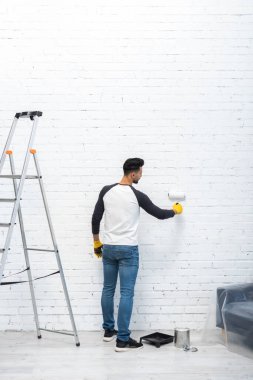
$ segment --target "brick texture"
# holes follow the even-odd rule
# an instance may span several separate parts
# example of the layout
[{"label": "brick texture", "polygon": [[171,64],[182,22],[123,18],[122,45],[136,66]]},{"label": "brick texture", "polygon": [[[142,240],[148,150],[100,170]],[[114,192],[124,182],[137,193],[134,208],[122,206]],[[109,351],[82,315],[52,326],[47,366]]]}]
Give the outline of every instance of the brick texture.
[{"label": "brick texture", "polygon": [[[186,192],[183,215],[167,221],[159,221],[142,211],[140,227],[140,269],[136,287],[131,329],[170,329],[178,326],[202,329],[210,316],[216,287],[226,284],[252,281],[253,239],[253,156],[252,152],[253,130],[253,73],[252,66],[253,48],[253,5],[251,0],[210,1],[184,0],[97,1],[65,0],[12,1],[2,0],[0,10],[1,85],[0,90],[0,150],[3,148],[15,112],[40,109],[44,114],[39,123],[36,144],[59,248],[78,329],[96,330],[101,328],[100,298],[102,283],[102,264],[92,254],[92,241],[90,223],[94,205],[101,187],[119,180],[122,174],[122,164],[126,158],[137,156],[145,159],[143,177],[137,188],[146,192],[159,207],[172,208],[167,193],[173,189]],[[0,287],[0,329],[35,329],[28,284]],[[41,327],[68,329],[70,324],[59,278],[55,276],[34,282]],[[26,184],[22,203],[29,245],[50,248],[50,238],[37,185],[30,181]],[[25,267],[20,236],[16,230],[5,272],[6,276]],[[56,269],[56,263],[52,254],[31,252],[31,264],[34,276],[46,274]],[[29,125],[22,119],[14,144],[17,171],[22,169],[22,150],[27,144]],[[12,187],[2,180],[0,184],[1,197],[9,195]],[[6,204],[0,205],[1,222],[11,214]],[[4,232],[0,231],[0,240],[4,241]],[[14,278],[26,278],[26,273]],[[116,308],[120,296],[117,291]]]}]

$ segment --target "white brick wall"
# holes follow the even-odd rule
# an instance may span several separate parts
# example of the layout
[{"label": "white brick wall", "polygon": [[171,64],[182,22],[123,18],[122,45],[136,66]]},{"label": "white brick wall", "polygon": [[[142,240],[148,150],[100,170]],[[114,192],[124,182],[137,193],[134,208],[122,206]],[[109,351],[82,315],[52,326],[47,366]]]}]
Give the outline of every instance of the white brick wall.
[{"label": "white brick wall", "polygon": [[[44,112],[38,131],[36,143],[66,277],[78,329],[99,329],[101,325],[100,297],[102,282],[101,262],[93,257],[90,224],[92,211],[101,186],[120,180],[123,161],[128,157],[139,156],[145,159],[144,174],[138,188],[148,194],[160,207],[171,207],[166,194],[173,188],[186,192],[185,214],[172,220],[160,221],[142,212],[140,230],[141,263],[136,290],[132,329],[170,329],[177,325],[200,329],[205,325],[211,297],[218,285],[252,281],[253,237],[252,147],[253,133],[252,91],[253,85],[252,57],[253,25],[253,5],[251,0],[208,1],[186,0],[170,1],[166,0],[48,1],[2,1],[0,7],[0,79],[0,149],[2,149],[15,111],[40,109]],[[33,329],[34,325],[28,285],[1,287],[0,329]],[[35,283],[41,325],[50,328],[70,328],[59,279],[51,277]],[[30,183],[26,186],[23,203],[29,244],[50,246],[44,218],[39,217],[42,206],[36,194],[38,186]],[[56,270],[55,262],[50,255],[32,252],[31,259],[34,276]],[[5,274],[25,267],[17,232]],[[19,153],[27,129],[22,121],[16,147]],[[8,187],[1,182],[1,194],[7,194]],[[6,207],[1,209],[1,219],[9,212]]]}]

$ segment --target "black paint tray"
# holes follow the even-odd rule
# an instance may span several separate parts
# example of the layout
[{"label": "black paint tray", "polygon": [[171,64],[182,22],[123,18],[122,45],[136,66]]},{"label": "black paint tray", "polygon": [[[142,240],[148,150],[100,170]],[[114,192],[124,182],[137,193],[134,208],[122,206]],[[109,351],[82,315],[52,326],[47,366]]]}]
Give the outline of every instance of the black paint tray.
[{"label": "black paint tray", "polygon": [[141,344],[142,340],[149,342],[149,343],[154,345],[158,348],[160,348],[161,345],[173,342],[174,338],[174,336],[158,332],[156,332],[142,337],[140,338],[140,342]]}]

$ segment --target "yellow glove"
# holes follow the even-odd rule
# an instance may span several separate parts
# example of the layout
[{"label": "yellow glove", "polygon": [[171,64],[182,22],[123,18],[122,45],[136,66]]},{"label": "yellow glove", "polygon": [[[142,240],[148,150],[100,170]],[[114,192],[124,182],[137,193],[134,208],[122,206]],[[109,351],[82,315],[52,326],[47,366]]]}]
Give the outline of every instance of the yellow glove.
[{"label": "yellow glove", "polygon": [[174,212],[177,214],[181,214],[183,212],[183,208],[181,204],[180,203],[176,203],[172,205],[174,206],[172,207]]},{"label": "yellow glove", "polygon": [[101,258],[102,256],[102,250],[103,244],[98,240],[99,241],[94,241],[94,254],[98,257],[96,258]]}]

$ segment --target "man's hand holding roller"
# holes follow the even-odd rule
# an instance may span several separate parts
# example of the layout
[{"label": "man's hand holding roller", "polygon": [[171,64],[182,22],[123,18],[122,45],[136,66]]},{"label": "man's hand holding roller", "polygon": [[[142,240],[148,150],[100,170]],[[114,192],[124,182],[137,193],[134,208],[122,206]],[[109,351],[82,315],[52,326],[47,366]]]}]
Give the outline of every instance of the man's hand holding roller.
[{"label": "man's hand holding roller", "polygon": [[174,203],[172,208],[176,215],[177,214],[181,214],[183,212],[183,208],[181,204],[179,203]]}]

